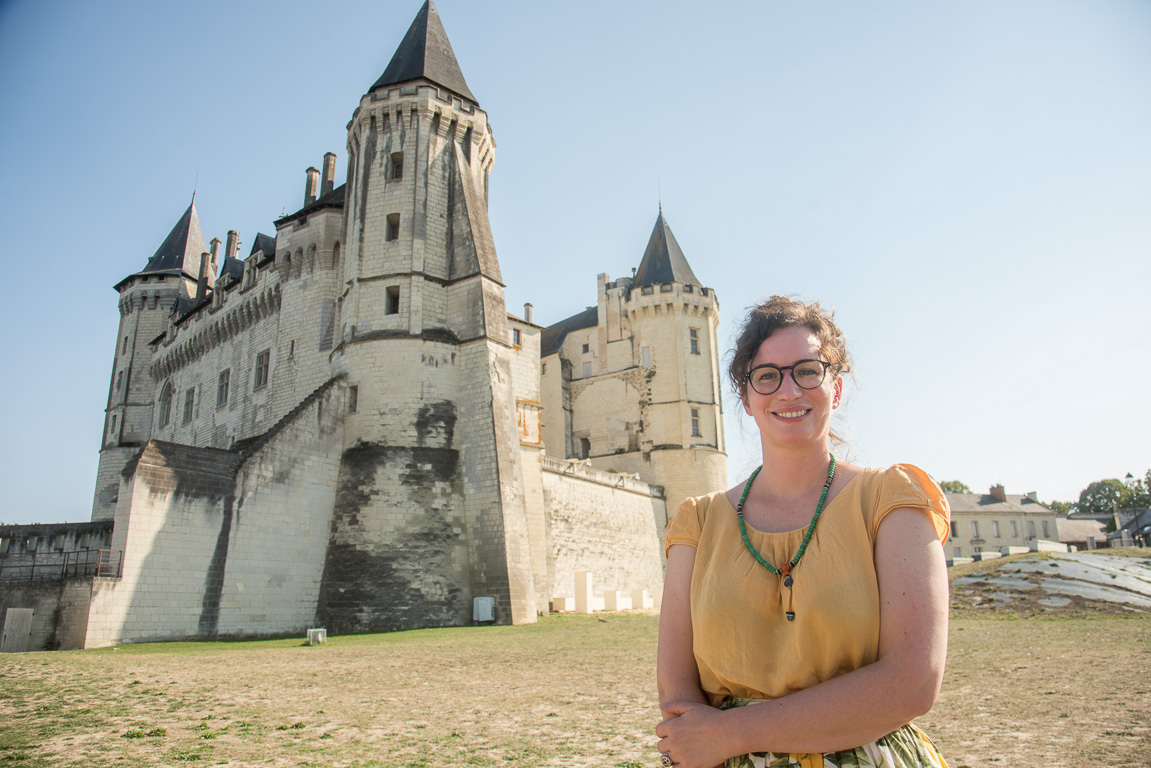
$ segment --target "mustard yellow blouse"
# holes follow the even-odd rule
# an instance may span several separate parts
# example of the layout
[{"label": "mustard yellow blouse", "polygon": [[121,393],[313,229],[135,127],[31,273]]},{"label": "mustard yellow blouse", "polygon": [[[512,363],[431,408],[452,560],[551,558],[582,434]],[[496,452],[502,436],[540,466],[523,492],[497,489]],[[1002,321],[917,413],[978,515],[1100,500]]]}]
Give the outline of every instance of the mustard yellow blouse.
[{"label": "mustard yellow blouse", "polygon": [[[792,573],[794,581],[791,589],[752,558],[742,540],[734,508],[722,492],[685,500],[665,532],[665,550],[679,543],[697,548],[690,594],[695,657],[703,688],[716,706],[727,696],[762,699],[779,698],[877,661],[879,641],[879,594],[873,554],[879,524],[890,511],[906,506],[928,513],[942,543],[949,533],[949,506],[941,490],[922,470],[910,465],[896,465],[887,470],[866,469],[852,479],[824,509],[805,554]],[[766,560],[777,568],[790,559],[800,546],[806,529],[769,534],[747,526],[748,538]],[[792,623],[785,620],[787,609],[796,612]]]}]

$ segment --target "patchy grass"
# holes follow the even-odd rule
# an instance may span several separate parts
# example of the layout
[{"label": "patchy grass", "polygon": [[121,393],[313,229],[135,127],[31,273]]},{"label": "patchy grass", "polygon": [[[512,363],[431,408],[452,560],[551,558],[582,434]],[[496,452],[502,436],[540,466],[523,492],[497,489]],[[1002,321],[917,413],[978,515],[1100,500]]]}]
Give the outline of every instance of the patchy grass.
[{"label": "patchy grass", "polygon": [[[657,616],[630,612],[592,617],[558,615],[529,626],[448,629],[330,638],[326,645],[308,647],[295,640],[140,645],[90,651],[6,655],[0,658],[0,767],[186,766],[370,768],[637,768],[656,765],[653,729],[659,718],[653,681]],[[955,768],[1064,766],[1078,768],[1145,766],[1151,718],[1151,687],[1142,671],[1151,666],[1151,619],[1109,617],[1036,620],[972,616],[953,619],[947,676],[937,708],[920,720]]]}]

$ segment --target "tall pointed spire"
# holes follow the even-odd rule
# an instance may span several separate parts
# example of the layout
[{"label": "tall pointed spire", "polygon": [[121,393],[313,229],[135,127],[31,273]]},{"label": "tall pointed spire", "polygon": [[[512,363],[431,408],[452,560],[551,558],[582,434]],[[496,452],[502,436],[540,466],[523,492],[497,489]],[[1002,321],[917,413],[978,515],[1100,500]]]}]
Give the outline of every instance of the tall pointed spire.
[{"label": "tall pointed spire", "polygon": [[660,203],[660,210],[648,244],[635,276],[633,286],[640,286],[679,283],[702,286],[695,276],[662,213],[662,203]]},{"label": "tall pointed spire", "polygon": [[431,0],[426,0],[382,75],[373,85],[369,92],[381,87],[422,79],[435,83],[474,103],[478,102],[468,87],[435,7]]},{"label": "tall pointed spire", "polygon": [[169,274],[183,274],[193,279],[198,279],[201,254],[208,250],[204,240],[195,206],[193,194],[193,201],[173,227],[169,234],[141,271],[118,283],[115,287],[118,291],[122,284],[132,277],[139,275],[160,273]]},{"label": "tall pointed spire", "polygon": [[200,255],[207,250],[198,219],[193,197],[192,202],[144,268],[143,273],[164,272],[180,270],[192,277],[198,277]]}]

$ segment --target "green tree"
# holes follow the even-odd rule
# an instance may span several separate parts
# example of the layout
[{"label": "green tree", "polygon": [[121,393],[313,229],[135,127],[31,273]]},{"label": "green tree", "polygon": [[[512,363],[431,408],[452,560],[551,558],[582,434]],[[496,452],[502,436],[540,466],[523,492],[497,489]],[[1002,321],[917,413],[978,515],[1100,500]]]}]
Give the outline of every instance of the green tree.
[{"label": "green tree", "polygon": [[1144,508],[1151,507],[1151,470],[1147,471],[1145,478],[1132,478],[1125,483],[1125,491],[1118,503],[1121,508]]},{"label": "green tree", "polygon": [[957,480],[947,480],[940,483],[940,487],[944,492],[951,493],[959,493],[968,494],[972,493],[971,489],[964,483]]},{"label": "green tree", "polygon": [[1057,514],[1064,515],[1068,515],[1076,511],[1076,505],[1074,502],[1054,501],[1045,503],[1046,508],[1047,507]]},{"label": "green tree", "polygon": [[1110,514],[1126,495],[1129,495],[1129,489],[1118,478],[1111,478],[1093,482],[1081,492],[1077,506],[1079,512],[1094,514]]}]

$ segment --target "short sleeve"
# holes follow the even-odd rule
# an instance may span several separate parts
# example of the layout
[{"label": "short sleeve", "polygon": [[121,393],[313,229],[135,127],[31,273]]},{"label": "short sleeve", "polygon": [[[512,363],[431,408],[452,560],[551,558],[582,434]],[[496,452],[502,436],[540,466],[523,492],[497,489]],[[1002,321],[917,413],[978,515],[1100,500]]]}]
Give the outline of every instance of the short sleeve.
[{"label": "short sleeve", "polygon": [[948,502],[942,490],[924,471],[910,464],[897,464],[885,471],[878,488],[873,517],[870,523],[870,532],[873,542],[877,534],[880,523],[894,509],[907,507],[921,510],[929,516],[941,543],[946,542],[950,531],[950,511]]},{"label": "short sleeve", "polygon": [[700,537],[707,498],[689,498],[682,502],[675,516],[668,525],[664,533],[665,556],[673,545],[682,544],[696,547]]}]

